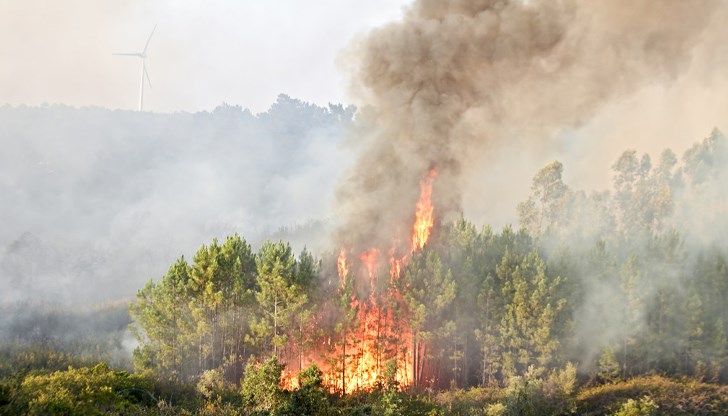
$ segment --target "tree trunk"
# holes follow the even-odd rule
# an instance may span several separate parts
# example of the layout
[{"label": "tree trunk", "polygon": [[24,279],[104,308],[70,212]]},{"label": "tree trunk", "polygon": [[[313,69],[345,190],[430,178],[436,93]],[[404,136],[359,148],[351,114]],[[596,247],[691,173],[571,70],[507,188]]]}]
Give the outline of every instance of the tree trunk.
[{"label": "tree trunk", "polygon": [[412,387],[416,388],[418,385],[417,375],[418,359],[417,332],[413,330],[412,343],[412,360],[413,364]]},{"label": "tree trunk", "polygon": [[276,292],[274,299],[274,320],[273,349],[273,353],[275,357],[278,357],[277,344],[276,345],[277,329],[277,308],[278,304],[277,299],[277,294]]},{"label": "tree trunk", "polygon": [[420,346],[422,352],[418,354],[420,363],[419,364],[419,373],[417,378],[418,382],[418,386],[422,386],[423,384],[423,378],[425,361],[426,353],[426,343],[422,342]]},{"label": "tree trunk", "polygon": [[346,355],[347,333],[347,325],[344,326],[343,343],[342,366],[342,395],[346,394],[345,376],[346,370]]}]

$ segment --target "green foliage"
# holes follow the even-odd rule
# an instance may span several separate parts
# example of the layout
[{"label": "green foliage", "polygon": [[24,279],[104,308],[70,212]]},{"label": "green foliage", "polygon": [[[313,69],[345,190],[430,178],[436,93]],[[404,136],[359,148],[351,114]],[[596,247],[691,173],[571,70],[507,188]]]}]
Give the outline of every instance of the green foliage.
[{"label": "green foliage", "polygon": [[414,254],[404,271],[403,277],[398,282],[407,288],[403,291],[408,310],[412,312],[410,320],[410,325],[413,332],[413,366],[415,376],[413,382],[414,386],[421,386],[424,380],[422,374],[426,358],[423,354],[424,347],[430,345],[447,342],[449,333],[447,328],[453,324],[446,318],[456,295],[456,285],[451,271],[443,268],[442,262],[438,253],[427,248]]},{"label": "green foliage", "polygon": [[91,366],[98,363],[98,359],[90,357],[85,357],[69,352],[59,351],[52,347],[41,345],[15,345],[9,344],[0,348],[0,378],[12,375],[20,371],[44,370],[45,371],[57,371],[66,369],[70,366],[76,367]]},{"label": "green foliage", "polygon": [[279,385],[281,374],[284,367],[275,356],[261,363],[250,360],[247,366],[241,384],[241,389],[240,391],[245,409],[251,412],[258,412],[274,414],[283,408],[285,395]]},{"label": "green foliage", "polygon": [[314,364],[305,369],[300,372],[298,376],[301,389],[323,390],[323,374],[321,370]]},{"label": "green foliage", "polygon": [[492,403],[487,405],[484,409],[484,416],[502,416],[506,415],[507,410],[506,406],[502,403],[498,402],[499,403]]},{"label": "green foliage", "polygon": [[281,242],[277,243],[265,242],[261,248],[256,258],[256,262],[258,274],[257,280],[259,289],[255,295],[259,307],[263,313],[259,315],[252,327],[254,337],[249,339],[253,341],[255,346],[262,352],[272,347],[272,353],[277,356],[279,351],[287,346],[289,339],[288,331],[294,328],[296,314],[301,311],[307,301],[306,295],[296,283],[296,261],[289,244]]},{"label": "green foliage", "polygon": [[603,381],[611,383],[620,380],[620,367],[616,357],[614,349],[610,347],[606,347],[603,351],[598,361],[599,369],[598,375]]},{"label": "green foliage", "polygon": [[529,415],[539,415],[543,414],[554,415],[565,415],[574,414],[576,410],[576,369],[570,362],[564,369],[552,371],[547,377],[542,378],[534,367],[530,367],[524,376],[516,376],[511,379],[503,394],[501,402],[504,406],[492,408],[491,413],[499,409],[504,416]]},{"label": "green foliage", "polygon": [[141,376],[129,374],[123,371],[114,371],[103,363],[92,367],[74,368],[70,367],[66,370],[46,374],[28,375],[23,379],[19,389],[15,394],[13,406],[16,410],[32,414],[103,414],[107,413],[126,414],[145,414],[157,406],[157,401],[150,391],[152,385]]},{"label": "green foliage", "polygon": [[444,412],[445,415],[477,415],[484,414],[491,406],[494,413],[497,409],[504,408],[504,405],[499,402],[503,394],[500,388],[490,387],[485,388],[479,387],[466,390],[458,389],[445,390],[438,393],[435,398],[435,401]]},{"label": "green foliage", "polygon": [[218,368],[214,370],[207,370],[201,375],[196,387],[199,394],[207,401],[211,401],[213,402],[219,400],[222,396],[225,386],[225,382],[222,373]]},{"label": "green foliage", "polygon": [[143,333],[137,330],[137,339],[144,341],[135,354],[135,368],[140,370],[147,369],[154,369],[160,374],[168,375],[173,378],[181,377],[183,373],[182,364],[187,358],[186,344],[184,338],[192,332],[193,328],[191,313],[189,308],[188,285],[190,278],[191,269],[183,257],[173,264],[160,283],[156,284],[150,280],[137,294],[137,302],[130,307],[130,312],[134,318],[138,327],[143,328]]},{"label": "green foliage", "polygon": [[238,415],[248,414],[287,415],[324,415],[347,414],[376,415],[429,415],[433,416],[466,415],[589,415],[722,415],[728,412],[728,387],[654,376],[637,378],[611,384],[587,388],[577,393],[575,368],[571,365],[542,377],[533,369],[513,379],[504,389],[492,388],[455,389],[439,392],[432,399],[413,392],[401,391],[394,388],[382,391],[360,392],[345,396],[330,396],[323,385],[323,373],[314,365],[299,373],[300,387],[290,392],[281,389],[278,384],[282,367],[274,357],[260,364],[250,362],[237,397],[232,394],[218,371],[206,371],[197,388],[202,399],[185,403],[160,400],[176,389],[179,396],[184,388],[180,385],[163,387],[139,376],[113,370],[103,363],[94,367],[74,368],[48,373],[22,374],[0,380],[0,414],[169,414]]},{"label": "green foliage", "polygon": [[390,359],[384,364],[383,373],[384,388],[388,391],[394,391],[398,389],[399,383],[396,378],[397,372],[397,361],[394,359]]},{"label": "green foliage", "polygon": [[395,390],[385,390],[382,394],[381,398],[374,408],[375,414],[386,416],[396,416],[405,415],[402,394]]},{"label": "green foliage", "polygon": [[330,413],[330,404],[323,385],[323,373],[316,365],[312,365],[299,373],[299,389],[292,391],[284,409],[282,413],[288,415],[325,415]]},{"label": "green foliage", "polygon": [[503,294],[505,301],[505,310],[500,329],[503,348],[503,370],[506,376],[521,374],[530,366],[535,365],[541,370],[553,364],[553,355],[559,344],[558,339],[553,335],[558,316],[566,301],[562,299],[555,299],[557,294],[556,289],[560,282],[560,278],[552,278],[546,275],[544,261],[534,252],[523,258],[519,265],[513,267],[505,258],[498,272],[504,281]]},{"label": "green foliage", "polygon": [[129,307],[135,322],[133,328],[140,345],[134,353],[135,368],[156,377],[182,381],[192,380],[207,370],[221,368],[226,379],[237,381],[242,373],[245,346],[244,340],[248,327],[248,320],[245,313],[253,307],[253,291],[257,286],[255,259],[250,247],[243,239],[236,235],[228,237],[221,246],[215,239],[210,245],[203,245],[194,256],[194,262],[190,265],[183,256],[173,264],[160,282],[149,281],[138,293],[136,302]]},{"label": "green foliage", "polygon": [[728,414],[728,387],[687,380],[677,380],[659,376],[639,376],[625,381],[582,389],[577,396],[579,414],[590,415],[606,415],[616,410],[630,399],[637,400],[646,396],[659,405],[659,414],[682,416],[695,415],[723,415]]},{"label": "green foliage", "polygon": [[659,407],[649,396],[645,396],[637,400],[629,399],[624,403],[619,408],[612,416],[651,416],[656,415]]},{"label": "green foliage", "polygon": [[534,176],[531,188],[532,193],[528,200],[518,205],[518,211],[520,222],[533,236],[538,236],[547,229],[562,226],[562,222],[568,219],[564,214],[564,209],[568,201],[570,190],[562,181],[563,166],[559,161],[554,161],[543,168]]},{"label": "green foliage", "polygon": [[0,377],[22,369],[38,369],[61,370],[71,365],[77,367],[94,364],[103,361],[117,367],[130,368],[131,360],[125,346],[128,336],[126,329],[131,321],[128,311],[128,303],[124,301],[106,302],[97,305],[80,307],[76,305],[61,306],[42,302],[29,302],[14,304],[0,304]]},{"label": "green foliage", "polygon": [[404,400],[403,396],[398,390],[399,384],[396,379],[397,369],[397,363],[395,359],[391,359],[385,363],[383,371],[384,389],[379,400],[375,404],[374,409],[375,413],[385,416],[396,416],[403,415],[404,407]]}]

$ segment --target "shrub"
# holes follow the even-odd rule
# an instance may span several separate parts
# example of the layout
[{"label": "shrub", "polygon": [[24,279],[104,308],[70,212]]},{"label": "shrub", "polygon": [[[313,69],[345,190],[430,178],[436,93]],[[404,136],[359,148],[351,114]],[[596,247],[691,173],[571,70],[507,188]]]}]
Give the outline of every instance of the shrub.
[{"label": "shrub", "polygon": [[284,404],[285,395],[279,384],[281,375],[284,365],[280,364],[275,356],[264,362],[259,364],[251,359],[246,368],[243,379],[241,382],[241,395],[245,407],[249,412],[272,413],[277,412]]},{"label": "shrub", "polygon": [[323,385],[322,371],[315,365],[312,365],[299,373],[299,389],[293,391],[290,396],[286,408],[283,413],[289,415],[325,415],[329,413],[330,407]]},{"label": "shrub", "polygon": [[554,370],[544,379],[539,377],[539,373],[530,366],[524,377],[513,377],[505,390],[502,402],[504,406],[501,414],[505,416],[516,415],[564,415],[573,414],[576,410],[575,390],[576,386],[576,368],[570,363],[562,370]]},{"label": "shrub", "polygon": [[620,407],[612,416],[653,416],[657,414],[657,410],[659,407],[652,399],[647,396],[645,396],[637,400],[629,399],[624,403]]},{"label": "shrub", "polygon": [[129,414],[139,414],[157,406],[157,401],[150,391],[150,383],[140,376],[130,374],[124,371],[114,371],[102,362],[92,368],[86,367],[76,369],[71,367],[64,371],[57,371],[52,373],[26,376],[22,382],[17,400],[17,405],[26,409],[28,414],[101,414],[106,413]]},{"label": "shrub", "polygon": [[659,404],[659,413],[673,415],[728,415],[728,387],[702,383],[691,380],[677,380],[655,375],[638,377],[614,384],[603,385],[584,389],[577,395],[579,414],[596,416],[609,414],[609,410],[624,404],[630,399],[637,400],[647,396]]}]

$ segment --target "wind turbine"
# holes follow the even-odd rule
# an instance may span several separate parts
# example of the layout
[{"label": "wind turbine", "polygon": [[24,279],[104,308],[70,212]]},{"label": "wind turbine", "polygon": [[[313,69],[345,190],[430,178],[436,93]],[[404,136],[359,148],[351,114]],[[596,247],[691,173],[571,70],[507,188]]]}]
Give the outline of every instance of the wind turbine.
[{"label": "wind turbine", "polygon": [[120,56],[129,56],[141,58],[141,77],[140,82],[139,105],[139,112],[143,111],[144,86],[144,82],[145,78],[150,88],[152,87],[147,70],[146,71],[145,60],[147,56],[147,49],[151,39],[157,26],[155,25],[146,42],[142,51],[137,53],[115,53],[111,55]]}]

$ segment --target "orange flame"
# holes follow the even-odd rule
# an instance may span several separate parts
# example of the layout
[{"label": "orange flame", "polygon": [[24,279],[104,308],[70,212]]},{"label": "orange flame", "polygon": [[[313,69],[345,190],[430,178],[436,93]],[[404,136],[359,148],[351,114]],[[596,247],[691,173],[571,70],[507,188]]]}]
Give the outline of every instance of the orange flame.
[{"label": "orange flame", "polygon": [[420,181],[420,197],[417,203],[415,221],[413,228],[412,245],[412,251],[422,249],[429,239],[430,233],[434,223],[433,216],[433,208],[431,199],[434,179],[438,171],[434,168],[430,170],[427,176]]},{"label": "orange flame", "polygon": [[284,369],[281,373],[281,379],[279,383],[279,387],[283,389],[290,390],[294,390],[300,388],[299,381],[297,375],[294,371]]},{"label": "orange flame", "polygon": [[347,262],[346,255],[346,251],[343,247],[340,251],[337,263],[338,269],[338,274],[340,278],[340,284],[342,288],[345,286],[345,281],[346,277],[349,273],[349,268]]},{"label": "orange flame", "polygon": [[[315,352],[307,356],[304,361],[320,363],[326,370],[323,383],[331,390],[346,393],[358,390],[370,390],[382,382],[382,370],[386,361],[395,360],[397,365],[395,377],[401,388],[409,387],[414,379],[413,348],[413,335],[408,322],[410,318],[400,287],[396,283],[412,252],[422,249],[429,239],[434,222],[432,201],[433,183],[438,170],[432,169],[420,180],[420,197],[416,205],[415,220],[412,230],[410,251],[402,255],[401,235],[395,237],[387,252],[374,247],[361,251],[357,259],[359,264],[354,267],[347,256],[352,253],[352,249],[341,248],[337,261],[337,268],[341,290],[346,290],[348,278],[353,278],[352,283],[356,286],[358,280],[353,276],[368,277],[370,293],[363,295],[365,288],[359,287],[350,294],[349,306],[351,311],[355,311],[350,321],[344,321],[339,341],[333,340],[329,337],[318,341],[318,353],[327,356],[321,359],[314,358]],[[390,285],[377,286],[377,274],[383,264],[388,261]],[[286,371],[281,378],[281,385],[289,388],[295,388],[298,382],[293,373]]]},{"label": "orange flame", "polygon": [[[392,345],[391,340],[398,339],[401,346],[409,345],[409,334],[400,334],[395,329],[395,318],[383,299],[392,298],[393,287],[388,288],[388,293],[378,295],[376,289],[377,269],[381,264],[380,251],[376,248],[370,248],[361,252],[358,259],[361,266],[359,273],[368,277],[370,289],[368,296],[362,298],[352,294],[350,305],[356,311],[354,321],[347,325],[342,343],[332,354],[338,358],[339,373],[332,373],[323,381],[331,389],[346,392],[371,389],[381,382],[381,370],[386,360],[397,359],[399,371],[396,377],[402,386],[409,385],[410,376],[407,371],[408,356]],[[344,277],[350,270],[346,260],[346,250],[341,249],[338,262],[340,278],[344,281]]]},{"label": "orange flame", "polygon": [[378,262],[379,256],[379,251],[375,248],[371,248],[366,250],[360,254],[359,259],[366,269],[370,282],[371,294],[373,299],[376,282],[375,281],[375,270]]}]

